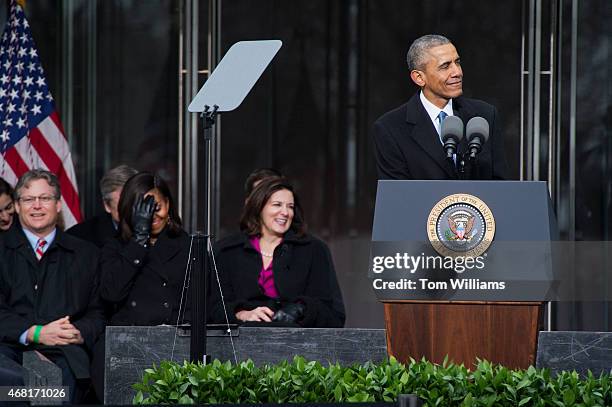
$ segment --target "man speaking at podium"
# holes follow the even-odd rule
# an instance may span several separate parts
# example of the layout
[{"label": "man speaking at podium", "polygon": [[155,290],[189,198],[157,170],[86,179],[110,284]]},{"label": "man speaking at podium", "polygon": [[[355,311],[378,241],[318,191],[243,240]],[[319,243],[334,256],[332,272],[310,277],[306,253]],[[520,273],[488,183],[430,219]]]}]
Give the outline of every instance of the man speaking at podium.
[{"label": "man speaking at podium", "polygon": [[[374,138],[378,175],[378,179],[420,179],[424,180],[471,179],[504,179],[508,176],[497,108],[483,101],[462,97],[462,86],[463,74],[459,56],[454,46],[447,38],[440,35],[425,35],[414,41],[407,52],[407,61],[411,79],[421,89],[408,102],[381,116],[374,124]],[[466,125],[473,117],[482,117],[488,123],[480,122],[488,125],[488,140],[480,141],[474,154],[473,146],[463,137],[449,152],[441,123],[449,116],[458,116]],[[452,122],[463,133],[463,125],[455,118],[447,123],[449,129]]]}]

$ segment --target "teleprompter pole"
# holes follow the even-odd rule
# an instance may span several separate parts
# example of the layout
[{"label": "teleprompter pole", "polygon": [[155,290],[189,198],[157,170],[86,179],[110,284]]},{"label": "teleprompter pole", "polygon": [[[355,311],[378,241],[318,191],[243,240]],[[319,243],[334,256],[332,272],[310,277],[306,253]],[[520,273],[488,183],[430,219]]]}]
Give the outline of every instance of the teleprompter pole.
[{"label": "teleprompter pole", "polygon": [[211,245],[211,215],[210,211],[212,199],[211,180],[213,126],[215,122],[218,109],[216,104],[211,111],[207,105],[201,115],[203,123],[205,154],[205,165],[206,173],[204,177],[204,189],[206,196],[204,200],[204,233],[198,232],[194,235],[195,250],[191,260],[192,264],[191,291],[192,295],[191,314],[191,335],[190,358],[192,362],[201,362],[208,365],[210,358],[206,349],[207,342],[206,325],[207,316],[206,301],[206,285],[211,263],[209,248]]},{"label": "teleprompter pole", "polygon": [[212,177],[213,153],[212,149],[213,127],[218,113],[231,111],[238,108],[283,44],[280,40],[262,40],[260,41],[240,41],[232,45],[188,107],[188,111],[201,114],[204,134],[205,164],[204,184],[205,198],[203,205],[204,215],[204,231],[196,241],[203,242],[196,245],[197,251],[191,259],[193,265],[191,282],[192,308],[191,316],[192,322],[190,356],[192,361],[209,362],[206,353],[206,282],[210,276],[209,269],[212,264],[209,250],[213,238],[211,234],[211,207],[213,191],[211,187]]}]

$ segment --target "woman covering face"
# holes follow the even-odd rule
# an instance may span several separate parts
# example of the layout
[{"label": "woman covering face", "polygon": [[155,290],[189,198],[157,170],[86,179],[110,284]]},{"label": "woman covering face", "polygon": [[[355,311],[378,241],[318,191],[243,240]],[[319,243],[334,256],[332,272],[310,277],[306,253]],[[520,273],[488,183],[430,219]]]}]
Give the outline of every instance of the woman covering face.
[{"label": "woman covering face", "polygon": [[[165,181],[156,175],[144,172],[132,176],[124,185],[118,204],[120,236],[107,242],[102,251],[101,260],[101,278],[100,291],[102,299],[114,310],[109,319],[111,325],[128,325],[147,326],[164,324],[169,325],[183,324],[190,321],[189,290],[184,285],[184,280],[190,245],[189,237],[183,229],[173,198]],[[94,361],[95,370],[103,372],[104,346],[103,342],[96,345]],[[100,396],[103,391],[103,380],[97,373],[93,373],[94,387]]]},{"label": "woman covering face", "polygon": [[183,229],[172,197],[168,187],[163,179],[150,173],[144,172],[135,175],[128,180],[124,186],[118,203],[120,236],[106,245],[103,250],[101,292],[103,299],[119,307],[111,319],[111,324],[138,325],[175,324],[184,320],[185,315],[179,313],[184,274],[188,256],[189,240]]},{"label": "woman covering face", "polygon": [[[325,243],[306,233],[301,206],[292,186],[284,178],[268,178],[256,186],[246,201],[240,223],[241,233],[222,240],[216,247],[216,262],[219,278],[230,320],[236,322],[271,323],[309,327],[343,327],[345,317],[344,308],[330,252]],[[221,302],[221,294],[216,284],[212,284],[211,307],[212,322],[225,323],[225,316]]]},{"label": "woman covering face", "polygon": [[11,186],[4,179],[0,178],[0,232],[6,231],[10,228],[13,223],[14,216],[15,210],[13,198],[13,190]]}]

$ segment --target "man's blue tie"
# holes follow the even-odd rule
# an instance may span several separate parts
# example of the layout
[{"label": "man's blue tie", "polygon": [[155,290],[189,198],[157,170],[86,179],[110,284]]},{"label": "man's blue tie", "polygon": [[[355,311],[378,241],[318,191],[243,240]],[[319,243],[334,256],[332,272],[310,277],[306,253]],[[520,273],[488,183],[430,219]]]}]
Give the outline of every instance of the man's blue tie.
[{"label": "man's blue tie", "polygon": [[444,120],[448,115],[444,111],[440,111],[440,112],[437,117],[440,125],[440,132],[441,130],[442,123]]},{"label": "man's blue tie", "polygon": [[437,117],[438,121],[438,133],[441,141],[442,123],[447,116],[448,116],[444,111],[440,111],[440,112]]}]

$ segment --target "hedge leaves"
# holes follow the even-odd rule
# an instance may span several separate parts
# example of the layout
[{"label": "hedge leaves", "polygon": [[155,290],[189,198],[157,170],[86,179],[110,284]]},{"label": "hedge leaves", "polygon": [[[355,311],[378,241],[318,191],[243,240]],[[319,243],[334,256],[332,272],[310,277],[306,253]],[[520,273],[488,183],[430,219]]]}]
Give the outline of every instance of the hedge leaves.
[{"label": "hedge leaves", "polygon": [[399,394],[416,394],[430,406],[602,406],[612,406],[612,380],[609,373],[596,377],[590,373],[582,380],[576,372],[563,372],[553,378],[547,370],[538,370],[532,367],[526,370],[513,370],[481,360],[473,371],[463,366],[445,362],[439,366],[423,360],[404,365],[392,358],[383,362],[343,367],[337,364],[327,366],[296,356],[291,363],[285,361],[277,365],[255,366],[251,360],[236,365],[216,360],[207,366],[185,362],[181,365],[173,362],[162,362],[159,367],[145,370],[142,381],[133,386],[137,391],[133,404],[276,403],[390,402],[395,402]]}]

